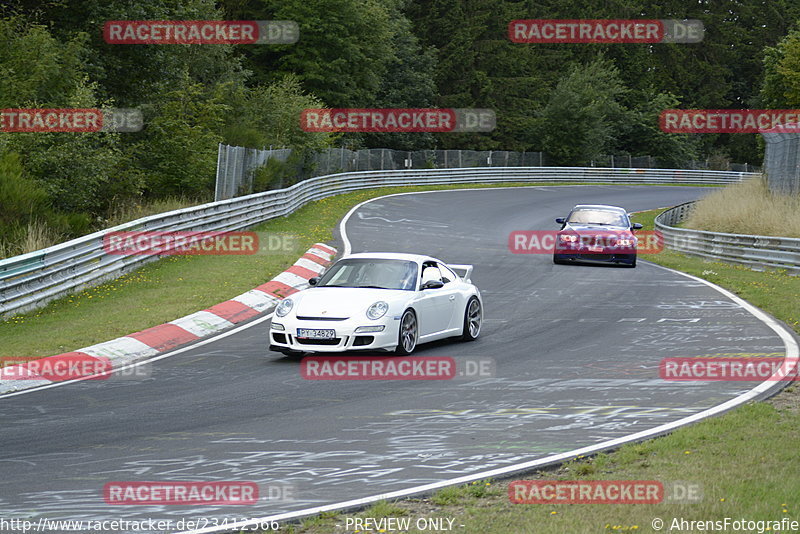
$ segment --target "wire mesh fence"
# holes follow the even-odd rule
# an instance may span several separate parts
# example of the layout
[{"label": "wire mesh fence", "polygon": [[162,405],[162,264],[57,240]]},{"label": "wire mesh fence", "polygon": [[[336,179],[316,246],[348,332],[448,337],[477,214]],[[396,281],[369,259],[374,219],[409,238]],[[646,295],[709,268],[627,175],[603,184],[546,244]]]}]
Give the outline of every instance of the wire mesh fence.
[{"label": "wire mesh fence", "polygon": [[765,148],[764,169],[770,191],[777,194],[794,195],[800,194],[800,132],[776,131],[766,131],[761,133],[765,140]]},{"label": "wire mesh fence", "polygon": [[[382,148],[353,150],[345,148],[331,148],[319,151],[294,151],[290,149],[254,149],[219,144],[215,197],[217,201],[262,191],[282,188],[312,177],[346,172],[415,169],[473,168],[482,167],[542,167],[548,165],[546,154],[538,152],[452,150],[432,150],[402,151]],[[591,162],[590,167],[621,168],[673,168],[653,156],[633,156],[625,154],[602,156]],[[727,164],[726,168],[717,168],[707,160],[686,162],[681,168],[707,170],[726,170],[742,172],[757,172],[758,168],[747,164]]]}]

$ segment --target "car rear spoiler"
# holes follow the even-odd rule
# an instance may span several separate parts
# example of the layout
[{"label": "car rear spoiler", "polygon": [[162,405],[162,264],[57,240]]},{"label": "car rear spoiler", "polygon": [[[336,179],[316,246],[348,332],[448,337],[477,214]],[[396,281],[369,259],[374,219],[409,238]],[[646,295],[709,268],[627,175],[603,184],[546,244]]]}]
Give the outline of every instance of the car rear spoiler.
[{"label": "car rear spoiler", "polygon": [[473,265],[460,265],[448,264],[449,267],[455,271],[463,270],[465,272],[462,276],[458,273],[461,277],[463,281],[470,283],[471,281],[471,274],[473,270]]}]

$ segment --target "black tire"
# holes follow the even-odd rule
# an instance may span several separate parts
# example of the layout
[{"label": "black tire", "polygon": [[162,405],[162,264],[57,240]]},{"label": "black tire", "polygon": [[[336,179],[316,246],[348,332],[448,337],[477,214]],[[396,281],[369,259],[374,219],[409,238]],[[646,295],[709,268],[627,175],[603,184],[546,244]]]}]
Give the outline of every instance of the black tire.
[{"label": "black tire", "polygon": [[637,260],[636,256],[634,256],[631,263],[627,265],[630,268],[635,268],[636,266]]},{"label": "black tire", "polygon": [[565,260],[557,259],[554,255],[553,259],[553,263],[556,264],[562,265],[566,263]]},{"label": "black tire", "polygon": [[480,301],[476,296],[472,296],[465,307],[462,337],[461,337],[463,341],[474,341],[479,337],[482,324],[482,305]]},{"label": "black tire", "polygon": [[416,347],[419,336],[419,331],[417,318],[413,309],[407,309],[403,314],[401,318],[398,334],[398,343],[395,352],[401,355],[407,355],[412,353]]}]

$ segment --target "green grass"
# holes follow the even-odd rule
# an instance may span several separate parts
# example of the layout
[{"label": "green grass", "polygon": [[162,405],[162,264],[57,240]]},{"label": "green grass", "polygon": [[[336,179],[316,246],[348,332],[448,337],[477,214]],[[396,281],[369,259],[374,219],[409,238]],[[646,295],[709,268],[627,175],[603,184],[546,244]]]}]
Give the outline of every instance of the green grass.
[{"label": "green grass", "polygon": [[[698,503],[663,503],[652,505],[550,505],[512,504],[508,498],[508,481],[480,482],[442,489],[428,498],[399,500],[394,504],[412,518],[452,517],[458,533],[530,533],[541,534],[623,532],[655,532],[651,526],[654,518],[661,518],[667,525],[661,532],[699,532],[703,530],[668,529],[675,517],[690,520],[721,520],[725,518],[773,521],[786,517],[800,522],[800,463],[796,448],[800,440],[800,388],[792,385],[767,402],[749,403],[722,416],[680,429],[665,437],[623,446],[618,450],[568,462],[555,470],[527,474],[519,479],[570,480],[652,480],[698,484],[703,494]],[[758,272],[741,267],[665,251],[640,258],[709,280],[733,292],[790,325],[796,332],[800,332],[800,278],[780,271]],[[323,519],[311,528],[284,527],[285,532],[315,534],[344,532],[344,519],[352,513]],[[654,218],[662,209],[636,214],[634,220],[652,231]],[[423,532],[412,528],[411,533]]]}]

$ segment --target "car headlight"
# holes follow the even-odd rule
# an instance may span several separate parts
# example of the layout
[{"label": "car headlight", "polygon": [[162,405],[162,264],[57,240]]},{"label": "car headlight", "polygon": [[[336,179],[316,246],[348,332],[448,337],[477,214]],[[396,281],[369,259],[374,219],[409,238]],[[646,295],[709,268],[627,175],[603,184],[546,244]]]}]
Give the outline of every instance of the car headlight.
[{"label": "car headlight", "polygon": [[275,313],[279,317],[283,317],[289,314],[293,307],[293,301],[289,298],[284,298],[277,307]]},{"label": "car headlight", "polygon": [[578,241],[578,237],[577,235],[569,234],[561,234],[560,236],[559,234],[559,239],[563,242],[569,242],[573,243]]},{"label": "car headlight", "polygon": [[629,238],[620,238],[622,239],[618,239],[616,245],[624,247],[629,247],[634,245],[633,240]]},{"label": "car headlight", "polygon": [[387,312],[389,308],[389,304],[383,301],[378,301],[371,305],[367,310],[366,314],[369,319],[376,320],[384,316]]}]

